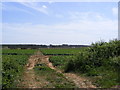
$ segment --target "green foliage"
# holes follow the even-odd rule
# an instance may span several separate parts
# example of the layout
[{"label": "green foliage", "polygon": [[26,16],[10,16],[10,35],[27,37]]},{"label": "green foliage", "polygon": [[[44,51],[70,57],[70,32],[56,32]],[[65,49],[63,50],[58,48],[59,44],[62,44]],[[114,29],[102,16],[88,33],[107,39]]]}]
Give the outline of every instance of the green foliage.
[{"label": "green foliage", "polygon": [[36,51],[38,50],[32,49],[4,49],[3,48],[2,53],[11,53],[24,54],[32,54]]},{"label": "green foliage", "polygon": [[[16,83],[13,82],[23,73],[23,68],[24,66],[27,62],[29,56],[27,55],[2,55],[2,87],[5,88],[11,88],[16,87]],[[29,50],[25,49],[27,50],[15,49],[3,49],[2,53],[20,53],[24,54],[28,53],[29,54],[33,54],[35,50]]]},{"label": "green foliage", "polygon": [[26,63],[26,59],[27,61],[28,56],[23,56],[25,55],[20,56],[16,55],[3,55],[2,60],[3,68],[2,72],[3,80],[2,79],[3,84],[2,82],[3,88],[16,87],[14,85],[14,81],[18,75],[20,75],[23,70],[23,67]]},{"label": "green foliage", "polygon": [[54,49],[50,48],[48,49],[40,49],[40,51],[44,54],[76,54],[80,52],[82,52],[80,51],[85,49],[83,48],[55,48],[57,49],[52,48]]},{"label": "green foliage", "polygon": [[45,65],[43,64],[41,65],[36,65],[34,69],[36,74],[40,76],[38,77],[41,77],[45,79],[45,80],[49,82],[49,83],[44,86],[46,88],[54,88],[52,87],[57,88],[75,88],[76,87],[73,82],[68,81],[64,76],[62,73],[57,73],[55,70],[51,69]]},{"label": "green foliage", "polygon": [[[113,40],[108,43],[104,42],[98,42],[94,44],[92,44],[92,47],[89,47],[85,50],[77,55],[76,58],[70,60],[66,66],[65,71],[66,72],[71,71],[75,71],[86,74],[88,76],[102,76],[103,80],[99,79],[101,80],[95,81],[98,83],[99,81],[99,84],[103,87],[111,87],[113,85],[120,83],[119,75],[120,75],[118,72],[120,72],[120,41],[116,40]],[[103,72],[106,75],[102,75]],[[105,82],[103,85],[104,80]],[[105,68],[104,69],[104,70],[101,69]],[[109,82],[111,84],[108,84]],[[109,79],[112,78],[114,79]],[[108,83],[107,82],[108,79]],[[109,72],[106,72],[107,71]],[[106,78],[107,77],[109,78]]]},{"label": "green foliage", "polygon": [[74,58],[74,56],[54,56],[50,57],[49,61],[52,62],[54,66],[59,68],[60,69],[64,69],[64,67],[71,58]]}]

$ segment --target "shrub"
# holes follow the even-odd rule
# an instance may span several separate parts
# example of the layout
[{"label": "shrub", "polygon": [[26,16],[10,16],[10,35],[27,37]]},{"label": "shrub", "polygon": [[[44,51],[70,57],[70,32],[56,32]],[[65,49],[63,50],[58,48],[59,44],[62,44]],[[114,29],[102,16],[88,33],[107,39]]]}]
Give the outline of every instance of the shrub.
[{"label": "shrub", "polygon": [[[114,85],[115,84],[120,83],[120,72],[119,74],[120,70],[120,41],[116,40],[113,40],[108,43],[104,42],[98,42],[94,44],[92,42],[92,46],[88,48],[85,49],[87,50],[80,53],[72,60],[70,60],[66,66],[65,71],[71,71],[84,73],[89,76],[97,76],[101,74],[99,73],[107,73],[102,76],[103,78],[104,76],[104,78],[108,76],[109,78],[108,79],[112,78],[110,77],[114,78],[115,80],[112,79],[107,81],[111,82],[111,83],[109,86],[106,81],[106,84],[102,84],[100,85],[104,85],[102,86],[107,85],[107,87],[110,87],[110,85]],[[108,80],[106,79],[102,80],[99,83],[103,82],[104,80]],[[103,69],[104,67],[104,70],[101,70]],[[114,84],[112,83],[113,81],[114,83]],[[102,69],[100,69],[101,67]],[[112,75],[113,73],[113,77]],[[116,76],[117,74],[117,78]]]}]

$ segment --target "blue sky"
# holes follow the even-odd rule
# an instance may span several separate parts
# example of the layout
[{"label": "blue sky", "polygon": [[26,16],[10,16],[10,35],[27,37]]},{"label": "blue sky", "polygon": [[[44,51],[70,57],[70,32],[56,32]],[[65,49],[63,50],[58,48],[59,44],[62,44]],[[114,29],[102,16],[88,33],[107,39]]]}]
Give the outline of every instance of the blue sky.
[{"label": "blue sky", "polygon": [[97,41],[102,40],[107,41],[111,39],[117,38],[118,34],[118,3],[116,2],[88,2],[51,2],[53,3],[47,2],[2,2],[2,22],[1,22],[3,27],[2,32],[3,39],[2,43],[7,43],[11,44],[15,43],[19,43],[46,44],[90,44]]}]

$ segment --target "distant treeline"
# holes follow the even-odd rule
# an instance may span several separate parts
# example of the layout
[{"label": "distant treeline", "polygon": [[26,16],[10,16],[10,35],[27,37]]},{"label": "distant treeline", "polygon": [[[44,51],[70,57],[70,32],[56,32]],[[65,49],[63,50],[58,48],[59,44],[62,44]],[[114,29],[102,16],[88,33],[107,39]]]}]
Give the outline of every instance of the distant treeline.
[{"label": "distant treeline", "polygon": [[29,45],[25,44],[3,44],[1,45],[0,46],[2,46],[4,48],[17,49],[33,49],[46,48],[75,48],[86,47],[90,47],[87,45],[70,45],[66,44],[58,45],[50,45],[52,44],[48,45],[42,45],[28,44]]}]

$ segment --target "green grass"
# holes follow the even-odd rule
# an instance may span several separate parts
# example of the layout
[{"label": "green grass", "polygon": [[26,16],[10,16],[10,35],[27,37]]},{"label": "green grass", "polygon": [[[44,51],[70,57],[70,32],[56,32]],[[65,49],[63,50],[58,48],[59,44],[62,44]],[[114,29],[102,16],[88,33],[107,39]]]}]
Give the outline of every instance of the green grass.
[{"label": "green grass", "polygon": [[37,75],[40,75],[38,76],[43,78],[51,84],[48,84],[43,87],[45,88],[54,88],[52,87],[59,88],[75,88],[76,87],[73,82],[68,81],[63,75],[64,74],[58,73],[54,70],[50,69],[50,68],[43,64],[40,66],[41,65],[37,66],[37,64],[35,68],[34,68]]}]

